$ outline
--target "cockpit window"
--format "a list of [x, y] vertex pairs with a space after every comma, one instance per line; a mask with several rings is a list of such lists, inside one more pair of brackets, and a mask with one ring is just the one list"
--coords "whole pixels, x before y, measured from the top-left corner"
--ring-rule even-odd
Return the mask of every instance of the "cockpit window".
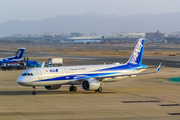
[[23, 73], [22, 76], [33, 76], [33, 74], [31, 73]]
[[27, 73], [23, 73], [22, 76], [27, 76]]

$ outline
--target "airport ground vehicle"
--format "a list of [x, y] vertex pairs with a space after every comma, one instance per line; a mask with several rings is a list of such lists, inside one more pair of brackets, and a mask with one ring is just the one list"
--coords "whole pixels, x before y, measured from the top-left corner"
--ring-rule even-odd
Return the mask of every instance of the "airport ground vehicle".
[[48, 67], [61, 66], [63, 65], [63, 58], [50, 58], [49, 57], [48, 62], [45, 63], [45, 66]]
[[26, 66], [29, 67], [41, 67], [42, 64], [35, 60], [29, 60], [29, 58], [26, 59], [24, 56], [24, 62], [26, 62]]
[[26, 62], [25, 62], [19, 61], [21, 62], [15, 62], [3, 63], [1, 64], [1, 68], [4, 70], [19, 69], [18, 70], [22, 69], [26, 69]]
[[17, 79], [18, 84], [25, 86], [29, 86], [33, 87], [34, 91], [31, 93], [34, 95], [36, 94], [36, 90], [37, 86], [43, 86], [48, 90], [54, 90], [58, 89], [63, 85], [71, 85], [69, 89], [72, 93], [72, 91], [77, 91], [77, 87], [74, 85], [81, 85], [84, 90], [89, 91], [101, 92], [102, 90], [101, 83], [108, 82], [115, 82], [130, 77], [136, 77], [136, 75], [149, 74], [155, 73], [159, 71], [162, 65], [162, 61], [156, 70], [152, 72], [142, 72], [147, 69], [147, 66], [142, 64], [141, 65], [142, 61], [144, 45], [145, 40], [144, 39], [140, 39], [137, 44], [131, 56], [128, 61], [124, 64], [117, 63], [113, 64], [91, 65], [71, 66], [49, 67], [34, 68], [24, 71], [21, 76]]
[[27, 67], [41, 67], [41, 63], [39, 63], [39, 62], [35, 60], [32, 60], [27, 62]]

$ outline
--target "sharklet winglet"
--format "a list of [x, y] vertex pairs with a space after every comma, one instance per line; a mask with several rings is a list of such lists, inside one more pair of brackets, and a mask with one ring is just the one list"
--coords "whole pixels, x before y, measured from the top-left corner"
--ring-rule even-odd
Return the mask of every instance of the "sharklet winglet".
[[161, 68], [163, 61], [159, 64], [159, 65], [157, 69], [156, 68], [156, 72], [159, 72]]

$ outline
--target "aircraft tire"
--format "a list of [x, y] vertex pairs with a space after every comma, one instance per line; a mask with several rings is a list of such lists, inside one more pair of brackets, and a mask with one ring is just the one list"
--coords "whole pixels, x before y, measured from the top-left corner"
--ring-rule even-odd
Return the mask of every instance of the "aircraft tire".
[[102, 87], [99, 87], [98, 90], [98, 92], [102, 92]]
[[10, 70], [9, 66], [8, 68], [7, 66], [7, 70]]
[[73, 86], [73, 91], [76, 92], [77, 91], [77, 87], [75, 86]]
[[36, 91], [33, 91], [32, 94], [35, 95], [36, 95]]
[[73, 90], [73, 87], [72, 86], [69, 88], [70, 92], [74, 91]]
[[20, 68], [22, 67], [18, 67], [18, 70], [22, 69]]

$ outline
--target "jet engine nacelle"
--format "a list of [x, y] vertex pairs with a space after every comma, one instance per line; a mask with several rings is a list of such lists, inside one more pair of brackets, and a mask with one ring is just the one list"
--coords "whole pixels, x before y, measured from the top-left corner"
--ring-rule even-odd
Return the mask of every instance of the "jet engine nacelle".
[[96, 90], [100, 87], [100, 85], [99, 81], [92, 79], [88, 79], [90, 80], [84, 80], [82, 83], [82, 88], [87, 91]]
[[62, 86], [60, 85], [53, 85], [51, 86], [43, 86], [48, 90], [55, 90], [60, 88]]

